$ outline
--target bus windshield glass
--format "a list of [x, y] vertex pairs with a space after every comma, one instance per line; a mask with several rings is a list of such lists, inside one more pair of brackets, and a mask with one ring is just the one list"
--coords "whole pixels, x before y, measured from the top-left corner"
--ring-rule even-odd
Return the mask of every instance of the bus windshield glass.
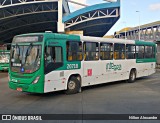
[[0, 52], [0, 63], [9, 63], [9, 61], [10, 53], [4, 52]]
[[11, 69], [13, 72], [28, 73], [32, 73], [38, 70], [40, 66], [41, 50], [41, 45], [35, 45], [32, 44], [28, 45], [12, 45], [11, 50]]

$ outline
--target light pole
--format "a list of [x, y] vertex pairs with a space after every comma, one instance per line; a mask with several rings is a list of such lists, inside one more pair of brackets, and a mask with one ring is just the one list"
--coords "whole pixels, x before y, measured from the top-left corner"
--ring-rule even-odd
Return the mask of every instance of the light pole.
[[125, 41], [127, 39], [126, 36], [126, 21], [121, 22], [124, 23], [125, 27], [124, 29], [125, 33]]
[[141, 38], [140, 36], [140, 11], [136, 11], [138, 14], [139, 12], [138, 16], [139, 20], [139, 42]]

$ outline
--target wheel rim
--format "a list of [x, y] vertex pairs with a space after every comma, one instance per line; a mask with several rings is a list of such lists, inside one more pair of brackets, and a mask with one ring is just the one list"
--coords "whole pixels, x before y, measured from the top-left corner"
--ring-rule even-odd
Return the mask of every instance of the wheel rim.
[[68, 88], [71, 90], [75, 89], [76, 84], [74, 83], [76, 82], [70, 81], [68, 84]]

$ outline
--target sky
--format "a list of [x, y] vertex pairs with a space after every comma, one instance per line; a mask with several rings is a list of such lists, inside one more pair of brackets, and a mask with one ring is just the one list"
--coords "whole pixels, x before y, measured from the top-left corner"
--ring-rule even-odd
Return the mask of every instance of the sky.
[[[141, 25], [157, 21], [160, 21], [160, 0], [121, 0], [121, 14], [120, 18], [117, 22], [110, 30], [106, 35], [113, 35], [115, 31], [118, 31], [124, 28], [125, 27], [132, 27], [139, 26], [139, 17], [140, 19], [140, 25]], [[106, 1], [101, 0], [72, 0], [84, 4], [91, 5], [102, 3]], [[72, 12], [78, 9], [82, 8], [82, 6], [77, 6], [79, 5], [69, 3], [70, 7], [70, 8]], [[140, 12], [135, 12], [138, 11]]]

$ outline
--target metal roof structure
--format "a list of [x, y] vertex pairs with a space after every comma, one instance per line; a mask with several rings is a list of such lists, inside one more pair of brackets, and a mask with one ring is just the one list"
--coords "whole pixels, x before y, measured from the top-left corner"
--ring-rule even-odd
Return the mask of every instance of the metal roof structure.
[[[11, 42], [11, 41], [13, 37], [14, 36], [18, 34], [28, 33], [39, 32], [43, 32], [47, 30], [54, 31], [52, 32], [57, 32], [58, 9], [58, 0], [0, 0], [0, 42], [4, 42], [6, 43]], [[68, 5], [68, 3], [63, 0], [63, 15], [68, 14], [70, 13]]]
[[139, 38], [139, 33], [140, 31], [140, 36], [141, 40], [150, 41], [160, 41], [160, 21], [156, 21], [156, 22], [149, 23], [147, 24], [141, 25], [131, 28], [126, 29], [126, 28], [123, 29], [115, 33], [115, 37], [118, 38], [124, 38], [125, 36], [125, 32], [126, 34], [126, 38], [129, 39], [134, 40], [138, 40]]
[[[100, 37], [104, 35], [116, 22], [119, 19], [120, 15], [120, 0], [117, 1], [119, 2], [111, 3], [105, 3], [86, 7], [75, 12], [71, 13], [70, 12], [68, 4], [69, 3], [65, 0], [0, 0], [0, 43], [10, 43], [15, 35], [27, 33], [50, 31], [55, 32], [59, 32], [59, 29], [68, 31], [69, 30], [73, 31], [82, 30], [84, 33], [84, 35], [94, 36], [98, 36]], [[60, 7], [59, 1], [62, 1], [62, 5]], [[63, 19], [63, 22], [59, 22], [62, 21]], [[62, 7], [62, 12], [61, 10]]]
[[101, 37], [105, 35], [110, 29], [118, 20], [120, 17], [120, 1], [118, 0], [117, 2], [107, 3], [98, 4], [91, 6], [86, 7], [82, 9], [76, 11], [68, 15], [63, 17], [63, 21], [65, 24], [65, 28], [66, 30], [75, 31], [79, 31], [83, 30], [85, 36], [92, 36]]

